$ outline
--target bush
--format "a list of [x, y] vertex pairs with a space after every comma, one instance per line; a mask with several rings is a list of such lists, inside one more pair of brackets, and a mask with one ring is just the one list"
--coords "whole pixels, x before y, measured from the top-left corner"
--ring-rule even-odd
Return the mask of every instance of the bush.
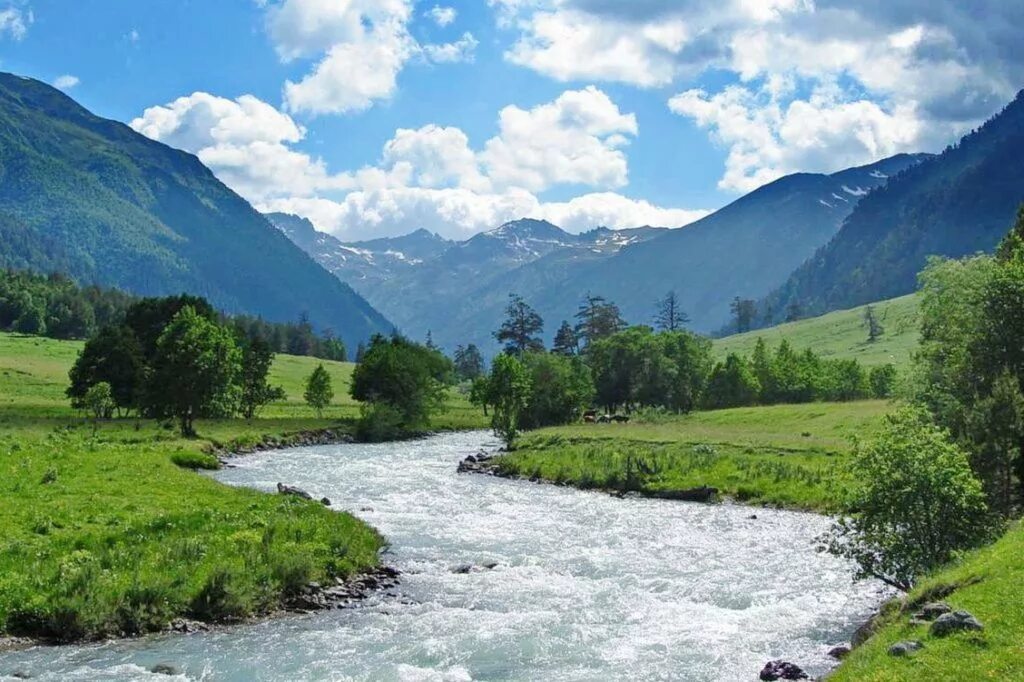
[[852, 468], [858, 483], [849, 500], [849, 515], [835, 524], [825, 539], [830, 552], [854, 560], [858, 565], [858, 578], [875, 578], [904, 591], [911, 589], [918, 577], [950, 561], [957, 551], [982, 545], [991, 537], [993, 527], [981, 485], [972, 473], [966, 454], [950, 440], [947, 433], [933, 425], [925, 412], [912, 408], [905, 408], [887, 417], [883, 430], [873, 443], [855, 448]]
[[361, 406], [361, 416], [356, 428], [356, 435], [359, 440], [366, 442], [383, 442], [401, 437], [405, 433], [402, 415], [397, 408], [385, 403], [368, 403]]
[[210, 454], [196, 451], [180, 451], [172, 454], [171, 457], [172, 462], [179, 467], [196, 470], [216, 470], [220, 468], [220, 461], [214, 456]]
[[873, 397], [882, 399], [892, 397], [896, 383], [897, 371], [895, 367], [891, 364], [877, 366], [872, 368], [869, 375], [869, 381], [871, 392]]

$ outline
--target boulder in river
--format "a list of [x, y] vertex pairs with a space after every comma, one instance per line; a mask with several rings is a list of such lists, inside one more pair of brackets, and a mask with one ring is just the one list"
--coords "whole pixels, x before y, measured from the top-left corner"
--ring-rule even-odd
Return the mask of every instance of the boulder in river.
[[761, 671], [759, 677], [761, 681], [772, 682], [778, 680], [796, 680], [809, 679], [807, 674], [797, 665], [783, 660], [775, 660], [767, 663]]
[[829, 650], [828, 655], [830, 657], [837, 660], [841, 660], [847, 656], [851, 652], [851, 648], [847, 645], [838, 645]]
[[179, 670], [173, 665], [166, 663], [159, 663], [150, 668], [150, 673], [172, 676], [181, 674]]
[[957, 632], [968, 631], [981, 631], [984, 627], [980, 621], [968, 612], [960, 610], [947, 613], [940, 615], [932, 624], [930, 630], [931, 635], [937, 637], [943, 637]]
[[309, 493], [297, 487], [286, 485], [278, 481], [277, 486], [277, 490], [279, 494], [286, 495], [296, 496], [304, 499], [311, 500], [313, 499]]

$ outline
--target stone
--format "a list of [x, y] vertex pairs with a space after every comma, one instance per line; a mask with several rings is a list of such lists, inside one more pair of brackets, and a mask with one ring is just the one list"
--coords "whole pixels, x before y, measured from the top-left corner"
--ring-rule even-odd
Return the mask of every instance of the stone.
[[451, 573], [462, 574], [469, 574], [472, 570], [472, 566], [469, 564], [462, 564], [451, 568]]
[[828, 655], [830, 657], [837, 660], [841, 660], [847, 656], [851, 652], [851, 648], [846, 645], [838, 645], [829, 650]]
[[933, 621], [943, 614], [949, 613], [953, 610], [949, 605], [943, 602], [932, 602], [924, 605], [919, 611], [914, 614], [914, 618], [923, 621]]
[[957, 632], [968, 631], [981, 631], [984, 627], [980, 621], [968, 612], [960, 610], [947, 613], [940, 615], [932, 624], [930, 630], [931, 635], [937, 637], [943, 637]]
[[808, 679], [808, 675], [797, 665], [783, 660], [775, 660], [767, 663], [761, 671], [759, 677], [761, 681], [772, 682], [778, 680], [797, 680]]
[[297, 487], [291, 486], [278, 482], [277, 485], [277, 490], [279, 494], [296, 496], [304, 499], [311, 500], [313, 499], [309, 493]]
[[329, 498], [325, 497], [322, 497], [320, 501], [322, 505], [329, 507], [331, 506], [331, 502]]
[[889, 655], [897, 657], [902, 657], [909, 656], [910, 654], [923, 648], [923, 644], [919, 641], [911, 640], [897, 642], [890, 646], [888, 650]]
[[150, 673], [159, 674], [172, 676], [180, 674], [180, 671], [173, 665], [165, 663], [159, 663], [150, 668]]

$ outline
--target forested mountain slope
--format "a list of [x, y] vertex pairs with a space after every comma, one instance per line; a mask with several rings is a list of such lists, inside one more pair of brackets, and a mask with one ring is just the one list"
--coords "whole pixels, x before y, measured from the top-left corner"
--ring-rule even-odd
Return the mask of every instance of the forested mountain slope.
[[240, 197], [221, 183], [196, 157], [144, 137], [123, 124], [95, 116], [61, 92], [41, 82], [9, 74], [0, 74], [0, 266], [67, 273], [83, 284], [96, 283], [146, 295], [187, 292], [204, 296], [223, 311], [257, 314], [274, 321], [291, 321], [305, 311], [319, 328], [329, 327], [351, 346], [375, 332], [390, 330], [388, 321], [353, 290], [321, 268]]

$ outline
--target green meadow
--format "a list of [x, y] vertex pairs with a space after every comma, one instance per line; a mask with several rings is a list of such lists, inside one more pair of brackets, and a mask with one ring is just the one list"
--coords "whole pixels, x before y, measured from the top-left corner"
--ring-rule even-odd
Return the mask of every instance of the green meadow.
[[[268, 436], [282, 437], [316, 428], [352, 431], [360, 407], [347, 395], [353, 364], [323, 361], [333, 380], [335, 398], [320, 420], [303, 401], [303, 381], [320, 360], [278, 355], [270, 379], [285, 389], [287, 400], [268, 406], [259, 419], [200, 420], [197, 439], [181, 439], [176, 428], [149, 420], [115, 419], [95, 425], [70, 408], [64, 395], [68, 372], [82, 343], [0, 333], [0, 633], [65, 641], [157, 631], [177, 616], [216, 622], [238, 620], [274, 611], [306, 583], [343, 578], [374, 568], [385, 541], [376, 531], [348, 513], [333, 511], [316, 502], [225, 486], [186, 467], [216, 467], [212, 447], [250, 444]], [[483, 426], [482, 416], [454, 391], [446, 412], [435, 420], [437, 429]]]
[[890, 363], [902, 368], [909, 364], [919, 339], [918, 296], [913, 294], [872, 304], [876, 316], [885, 331], [875, 342], [869, 342], [865, 316], [865, 306], [835, 312], [773, 327], [725, 337], [714, 341], [714, 353], [721, 360], [731, 352], [749, 356], [760, 336], [772, 348], [785, 339], [797, 350], [809, 348], [824, 358], [855, 359], [868, 367]]

